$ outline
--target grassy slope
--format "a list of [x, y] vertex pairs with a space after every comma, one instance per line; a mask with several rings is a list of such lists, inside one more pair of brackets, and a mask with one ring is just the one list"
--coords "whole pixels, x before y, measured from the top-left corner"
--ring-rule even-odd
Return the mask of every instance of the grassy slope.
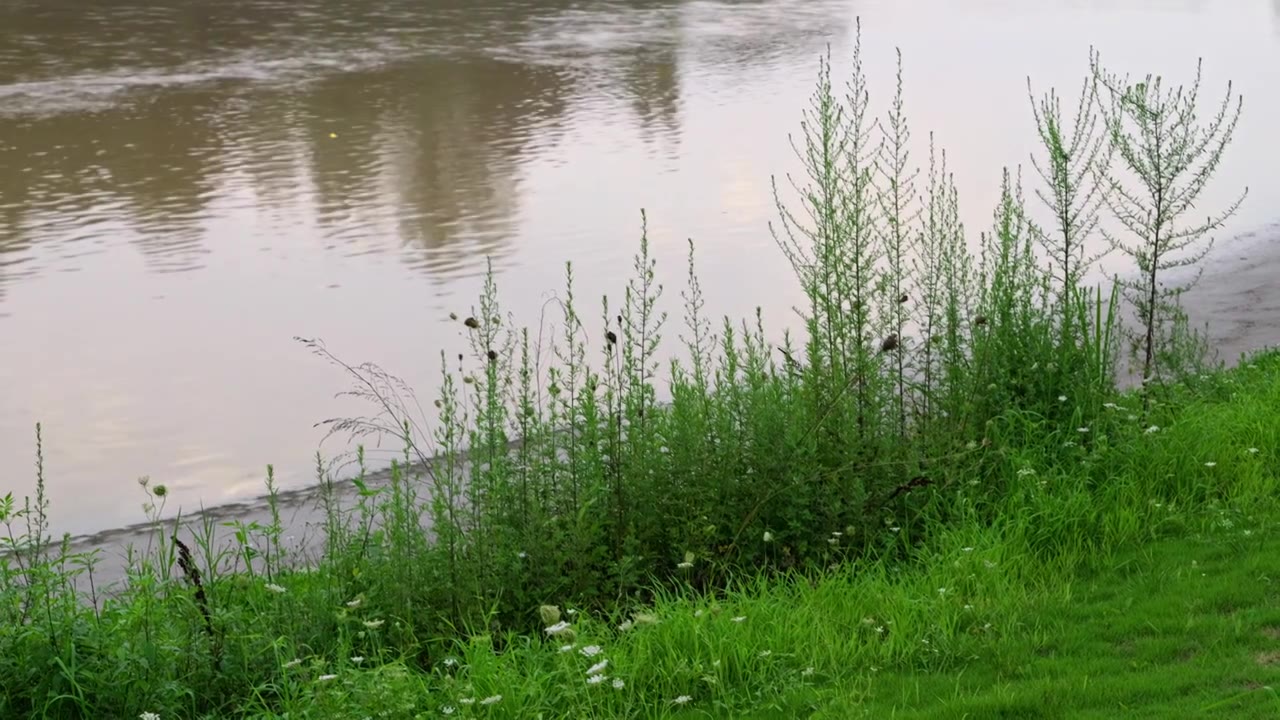
[[[1280, 702], [1271, 689], [1280, 678], [1280, 599], [1273, 578], [1280, 578], [1280, 504], [1275, 501], [1280, 474], [1280, 356], [1270, 355], [1240, 371], [1209, 377], [1201, 388], [1171, 404], [1165, 427], [1156, 432], [1128, 431], [1105, 461], [1115, 467], [1106, 486], [1086, 487], [1067, 470], [1023, 478], [1031, 490], [992, 523], [958, 522], [935, 531], [909, 566], [872, 564], [839, 567], [811, 581], [783, 582], [759, 579], [716, 599], [678, 593], [658, 602], [649, 616], [657, 622], [619, 632], [616, 619], [571, 617], [577, 635], [571, 652], [557, 652], [560, 642], [510, 636], [499, 653], [483, 635], [456, 648], [457, 664], [440, 673], [352, 668], [320, 686], [300, 675], [294, 715], [361, 718], [399, 697], [406, 717], [603, 718], [613, 717], [838, 718], [1280, 717]], [[587, 686], [587, 668], [602, 659], [626, 687]], [[503, 699], [487, 708], [458, 702], [497, 695]], [[600, 646], [600, 654], [586, 659], [578, 651], [587, 644]]]
[[[1000, 493], [988, 493], [975, 478], [936, 490], [939, 519], [901, 528], [894, 553], [910, 553], [909, 562], [847, 562], [808, 580], [751, 579], [716, 598], [674, 590], [621, 629], [623, 618], [565, 614], [575, 638], [472, 635], [468, 640], [424, 639], [430, 658], [398, 658], [390, 638], [404, 629], [377, 592], [354, 599], [342, 594], [332, 569], [280, 575], [278, 588], [247, 577], [223, 578], [209, 588], [220, 626], [231, 629], [220, 682], [243, 683], [214, 714], [163, 706], [164, 689], [138, 681], [135, 625], [180, 650], [199, 637], [198, 616], [185, 593], [144, 592], [98, 619], [60, 609], [85, 637], [82, 645], [119, 648], [110, 664], [81, 649], [67, 694], [46, 700], [44, 716], [136, 716], [140, 710], [164, 710], [162, 717], [323, 718], [797, 718], [1280, 717], [1274, 688], [1280, 668], [1280, 604], [1272, 579], [1280, 576], [1280, 354], [1272, 353], [1169, 399], [1146, 421], [1133, 414], [1132, 397], [1089, 429], [1090, 445], [1034, 432], [1035, 423], [1006, 432], [1026, 441], [1007, 444], [997, 432], [986, 481], [1005, 483]], [[200, 665], [176, 669], [174, 692], [198, 699]], [[607, 659], [605, 682], [588, 684], [588, 669]]]
[[959, 718], [1280, 717], [1280, 702], [1272, 689], [1280, 680], [1280, 545], [1275, 514], [1185, 537], [1163, 540], [1125, 553], [1107, 563], [1107, 569], [1062, 585], [1060, 597], [1027, 612], [1025, 629], [995, 644], [963, 667], [941, 672], [880, 672], [865, 692], [830, 704], [817, 716], [838, 717]]
[[[1217, 386], [1178, 412], [1178, 420], [1164, 431], [1158, 452], [1167, 467], [1183, 470], [1201, 465], [1217, 497], [1181, 510], [1151, 498], [1151, 507], [1170, 511], [1157, 539], [1107, 551], [1080, 569], [1049, 581], [1041, 598], [1008, 618], [1016, 625], [950, 668], [876, 670], [866, 682], [841, 681], [827, 688], [811, 707], [814, 717], [971, 718], [1280, 717], [1280, 698], [1274, 690], [1280, 678], [1280, 504], [1274, 502], [1274, 481], [1280, 473], [1274, 442], [1280, 417], [1280, 381], [1270, 357], [1262, 374], [1246, 369], [1238, 386], [1230, 375], [1212, 380]], [[1242, 458], [1240, 462], [1218, 463], [1210, 457]], [[1116, 506], [1106, 511], [1122, 515], [1127, 509]], [[1140, 460], [1134, 465], [1157, 469]], [[1229, 477], [1214, 475], [1224, 468]]]
[[[682, 679], [696, 699], [681, 713], [665, 698], [648, 693], [629, 707], [615, 706], [616, 713], [646, 717], [841, 718], [1094, 718], [1280, 717], [1280, 700], [1272, 690], [1280, 681], [1280, 513], [1245, 517], [1225, 511], [1205, 516], [1202, 530], [1136, 547], [1107, 561], [1103, 569], [1059, 580], [1033, 605], [1015, 610], [996, 600], [983, 616], [1006, 626], [1004, 631], [979, 632], [987, 621], [971, 623], [974, 641], [955, 643], [942, 654], [962, 655], [937, 668], [909, 669], [876, 666], [874, 660], [841, 662], [841, 648], [869, 635], [860, 614], [878, 606], [877, 599], [858, 592], [859, 582], [849, 577], [831, 578], [817, 588], [750, 590], [724, 606], [718, 618], [697, 620], [686, 606], [659, 611], [667, 623], [646, 640], [641, 632], [612, 649], [624, 669], [635, 671], [636, 662], [675, 671], [676, 677], [654, 678], [651, 685], [679, 685]], [[945, 605], [926, 600], [941, 621], [948, 620]], [[810, 661], [825, 670], [808, 676], [801, 667]], [[740, 611], [747, 619], [735, 627], [728, 615]], [[918, 629], [909, 611], [898, 623]], [[544, 717], [571, 717], [546, 707]], [[589, 716], [610, 717], [613, 712], [603, 707]]]

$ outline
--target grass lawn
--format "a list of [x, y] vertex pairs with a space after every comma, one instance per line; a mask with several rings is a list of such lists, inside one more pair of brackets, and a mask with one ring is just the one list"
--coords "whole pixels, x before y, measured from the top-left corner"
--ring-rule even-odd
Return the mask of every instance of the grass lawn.
[[1000, 718], [1280, 718], [1280, 699], [1274, 689], [1280, 682], [1280, 563], [1279, 514], [1243, 518], [1223, 511], [1204, 531], [1154, 542], [1118, 555], [1102, 569], [1062, 585], [1052, 598], [1028, 610], [1020, 625], [955, 667], [927, 672], [874, 671], [869, 683], [838, 683], [793, 694], [783, 708], [751, 717]]

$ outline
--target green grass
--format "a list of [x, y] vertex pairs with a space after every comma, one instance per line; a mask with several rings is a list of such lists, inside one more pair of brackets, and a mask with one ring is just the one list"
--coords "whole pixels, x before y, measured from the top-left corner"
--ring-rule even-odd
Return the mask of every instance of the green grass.
[[[691, 245], [675, 357], [661, 344], [669, 324], [663, 283], [643, 232], [629, 282], [587, 318], [567, 264], [565, 290], [535, 328], [520, 327], [503, 308], [492, 271], [476, 306], [457, 315], [465, 346], [441, 348], [441, 387], [429, 418], [404, 384], [374, 365], [347, 365], [312, 340], [306, 345], [346, 373], [373, 413], [332, 423], [334, 431], [398, 440], [405, 454], [383, 481], [368, 474], [358, 451], [355, 503], [344, 507], [322, 460], [316, 459], [326, 524], [314, 558], [290, 552], [269, 466], [270, 522], [231, 524], [227, 545], [208, 522], [161, 521], [165, 485], [143, 482], [154, 542], [132, 556], [124, 583], [107, 594], [96, 582], [97, 558], [50, 539], [38, 427], [36, 497], [0, 503], [0, 718], [573, 718], [953, 716], [1231, 716], [1276, 711], [1264, 662], [1271, 617], [1266, 568], [1280, 487], [1280, 354], [1261, 355], [1230, 372], [1214, 369], [1159, 274], [1187, 260], [1162, 254], [1170, 222], [1209, 180], [1231, 132], [1197, 149], [1163, 145], [1161, 123], [1174, 123], [1179, 137], [1201, 137], [1186, 96], [1121, 87], [1095, 63], [1074, 121], [1064, 119], [1052, 94], [1036, 106], [1047, 222], [1037, 223], [1016, 173], [1005, 171], [990, 230], [969, 242], [944, 153], [931, 146], [927, 173], [915, 172], [901, 82], [884, 118], [872, 115], [857, 46], [847, 92], [835, 86], [825, 60], [796, 147], [804, 171], [789, 204], [779, 182], [777, 240], [805, 295], [803, 337], [772, 336], [761, 313], [746, 321], [708, 318]], [[1137, 328], [1123, 326], [1118, 298], [1079, 284], [1092, 261], [1082, 249], [1102, 239], [1130, 252], [1141, 275]], [[1119, 341], [1126, 333], [1149, 380], [1138, 392], [1119, 392]], [[1166, 211], [1144, 221], [1130, 210], [1155, 183]], [[1131, 189], [1103, 165], [1118, 157], [1138, 178]], [[1100, 231], [1102, 209], [1112, 209], [1114, 227]], [[1213, 228], [1184, 228], [1188, 244]]]
[[[92, 707], [92, 716], [125, 716], [125, 701], [175, 717], [309, 718], [422, 717], [546, 718], [1035, 717], [1280, 717], [1273, 693], [1280, 654], [1280, 604], [1274, 579], [1280, 534], [1280, 352], [1178, 388], [1157, 406], [1163, 424], [1153, 433], [1125, 413], [1138, 397], [1118, 397], [1106, 441], [1064, 456], [1056, 438], [980, 451], [994, 459], [1007, 456], [1004, 491], [992, 513], [962, 515], [986, 496], [967, 481], [949, 488], [950, 500], [939, 504], [952, 519], [888, 531], [898, 542], [876, 557], [783, 576], [755, 574], [708, 593], [680, 583], [659, 592], [652, 603], [615, 613], [543, 608], [540, 624], [566, 623], [561, 636], [473, 627], [469, 633], [403, 642], [411, 627], [388, 611], [395, 604], [374, 584], [366, 594], [350, 595], [339, 566], [256, 578], [224, 575], [207, 586], [217, 625], [227, 629], [216, 675], [185, 658], [203, 640], [190, 591], [150, 586], [142, 576], [132, 594], [99, 615], [56, 608], [58, 630], [81, 636], [77, 668], [57, 659], [67, 696]], [[25, 646], [9, 625], [0, 640], [26, 648], [25, 663], [10, 655], [0, 669], [8, 699], [23, 691], [49, 637], [27, 631]], [[136, 676], [156, 670], [142, 651], [149, 636], [172, 674], [164, 685], [141, 685]], [[218, 692], [231, 700], [214, 712], [193, 709], [201, 692]], [[1106, 482], [1091, 482], [1080, 467], [1105, 467]], [[587, 684], [589, 668], [605, 659], [600, 685]], [[405, 656], [402, 647], [419, 647], [422, 656]], [[68, 699], [49, 697], [53, 709]]]
[[1053, 599], [1042, 602], [1020, 619], [1024, 629], [990, 646], [962, 668], [935, 672], [886, 672], [877, 674], [864, 698], [831, 717], [965, 718], [1280, 717], [1280, 700], [1273, 689], [1280, 680], [1280, 587], [1276, 583], [1279, 517], [1273, 514], [1243, 518], [1230, 529], [1216, 528], [1187, 537], [1160, 541], [1117, 555], [1103, 569], [1062, 584]]
[[[990, 525], [957, 524], [916, 548], [912, 565], [856, 564], [789, 581], [757, 578], [717, 596], [677, 591], [663, 596], [628, 629], [584, 613], [566, 617], [577, 634], [568, 653], [558, 652], [559, 640], [481, 636], [453, 648], [457, 663], [448, 674], [420, 676], [405, 672], [406, 702], [418, 707], [433, 701], [475, 717], [872, 717], [933, 718], [1278, 717], [1280, 704], [1271, 689], [1280, 677], [1280, 589], [1275, 558], [1280, 547], [1280, 504], [1276, 503], [1280, 355], [1271, 355], [1238, 372], [1216, 376], [1169, 402], [1178, 405], [1159, 432], [1132, 429], [1104, 459], [1116, 467], [1109, 488], [1061, 488], [1077, 478], [1049, 473], [1021, 476], [1029, 491]], [[382, 672], [351, 669], [320, 695], [322, 717], [357, 717], [378, 707], [368, 694], [387, 691]], [[1098, 533], [1094, 538], [1062, 537], [1050, 548], [1025, 520], [1047, 505], [1063, 521], [1062, 503], [1075, 491], [1086, 492], [1074, 503], [1076, 521]], [[1147, 484], [1166, 467], [1182, 467], [1207, 496], [1183, 505]], [[624, 681], [623, 690], [585, 684], [588, 666], [607, 658], [606, 676]], [[458, 700], [501, 694], [503, 699], [482, 713]], [[578, 651], [591, 644], [602, 649], [596, 657], [583, 658]], [[1060, 487], [1039, 489], [1046, 474]], [[682, 707], [671, 702], [683, 695], [692, 699]]]

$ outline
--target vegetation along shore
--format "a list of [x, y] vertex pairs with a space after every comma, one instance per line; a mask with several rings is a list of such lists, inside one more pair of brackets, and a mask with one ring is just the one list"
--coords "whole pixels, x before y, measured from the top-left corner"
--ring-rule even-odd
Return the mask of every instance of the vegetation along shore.
[[[1273, 562], [1280, 545], [1280, 354], [1263, 350], [1225, 367], [1180, 302], [1219, 229], [1246, 197], [1209, 209], [1196, 203], [1228, 149], [1242, 105], [1234, 90], [1116, 76], [1096, 53], [1065, 111], [1057, 93], [1028, 89], [1039, 146], [1026, 177], [1007, 169], [990, 225], [976, 234], [959, 223], [959, 199], [940, 146], [918, 159], [899, 80], [894, 97], [869, 98], [858, 47], [839, 73], [825, 57], [794, 145], [805, 172], [775, 180], [777, 245], [804, 291], [803, 333], [774, 337], [762, 318], [709, 318], [691, 243], [681, 285], [682, 317], [667, 318], [658, 305], [670, 277], [654, 266], [643, 229], [630, 282], [598, 306], [576, 297], [569, 263], [550, 332], [518, 328], [504, 310], [492, 271], [475, 308], [459, 314], [471, 351], [439, 356], [442, 391], [419, 412], [410, 391], [380, 367], [346, 364], [312, 339], [304, 345], [345, 371], [372, 414], [330, 423], [336, 433], [396, 439], [405, 455], [391, 470], [339, 486], [318, 457], [318, 487], [292, 498], [270, 491], [261, 506], [162, 521], [166, 487], [146, 481], [146, 537], [111, 571], [98, 550], [49, 537], [40, 447], [38, 496], [0, 504], [7, 531], [0, 560], [0, 718], [318, 718], [1273, 717], [1280, 713], [1280, 605]], [[1092, 282], [1104, 253], [1117, 272], [1104, 286]]]

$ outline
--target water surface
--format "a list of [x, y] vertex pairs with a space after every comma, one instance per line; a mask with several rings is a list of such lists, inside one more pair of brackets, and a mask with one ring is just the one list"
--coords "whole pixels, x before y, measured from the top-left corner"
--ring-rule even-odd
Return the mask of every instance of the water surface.
[[626, 279], [643, 209], [677, 319], [686, 238], [695, 238], [710, 311], [741, 318], [760, 306], [773, 333], [795, 325], [796, 286], [766, 227], [774, 216], [769, 176], [797, 170], [788, 143], [826, 47], [844, 69], [858, 16], [877, 109], [892, 89], [895, 46], [903, 50], [916, 162], [923, 164], [930, 131], [949, 154], [971, 230], [987, 226], [1003, 165], [1025, 164], [1034, 144], [1025, 79], [1075, 95], [1092, 45], [1118, 70], [1186, 81], [1203, 55], [1207, 93], [1233, 79], [1247, 101], [1236, 144], [1204, 199], [1206, 212], [1248, 184], [1250, 200], [1222, 234], [1217, 264], [1246, 263], [1261, 301], [1223, 283], [1203, 301], [1228, 351], [1280, 340], [1257, 245], [1274, 236], [1280, 205], [1273, 134], [1280, 115], [1280, 0], [986, 2], [809, 0], [579, 0], [391, 0], [355, 4], [321, 0], [105, 0], [10, 0], [0, 6], [0, 491], [31, 492], [35, 422], [44, 423], [46, 472], [58, 530], [86, 532], [140, 520], [137, 476], [147, 475], [173, 490], [169, 510], [217, 504], [257, 494], [269, 461], [285, 488], [307, 484], [325, 418], [365, 409], [332, 397], [347, 381], [291, 339], [316, 335], [347, 360], [379, 362], [430, 397], [443, 353], [462, 349], [461, 329], [447, 314], [468, 311], [491, 259], [507, 306], [532, 324], [573, 259], [585, 315], [594, 316], [602, 292], [617, 297]]

